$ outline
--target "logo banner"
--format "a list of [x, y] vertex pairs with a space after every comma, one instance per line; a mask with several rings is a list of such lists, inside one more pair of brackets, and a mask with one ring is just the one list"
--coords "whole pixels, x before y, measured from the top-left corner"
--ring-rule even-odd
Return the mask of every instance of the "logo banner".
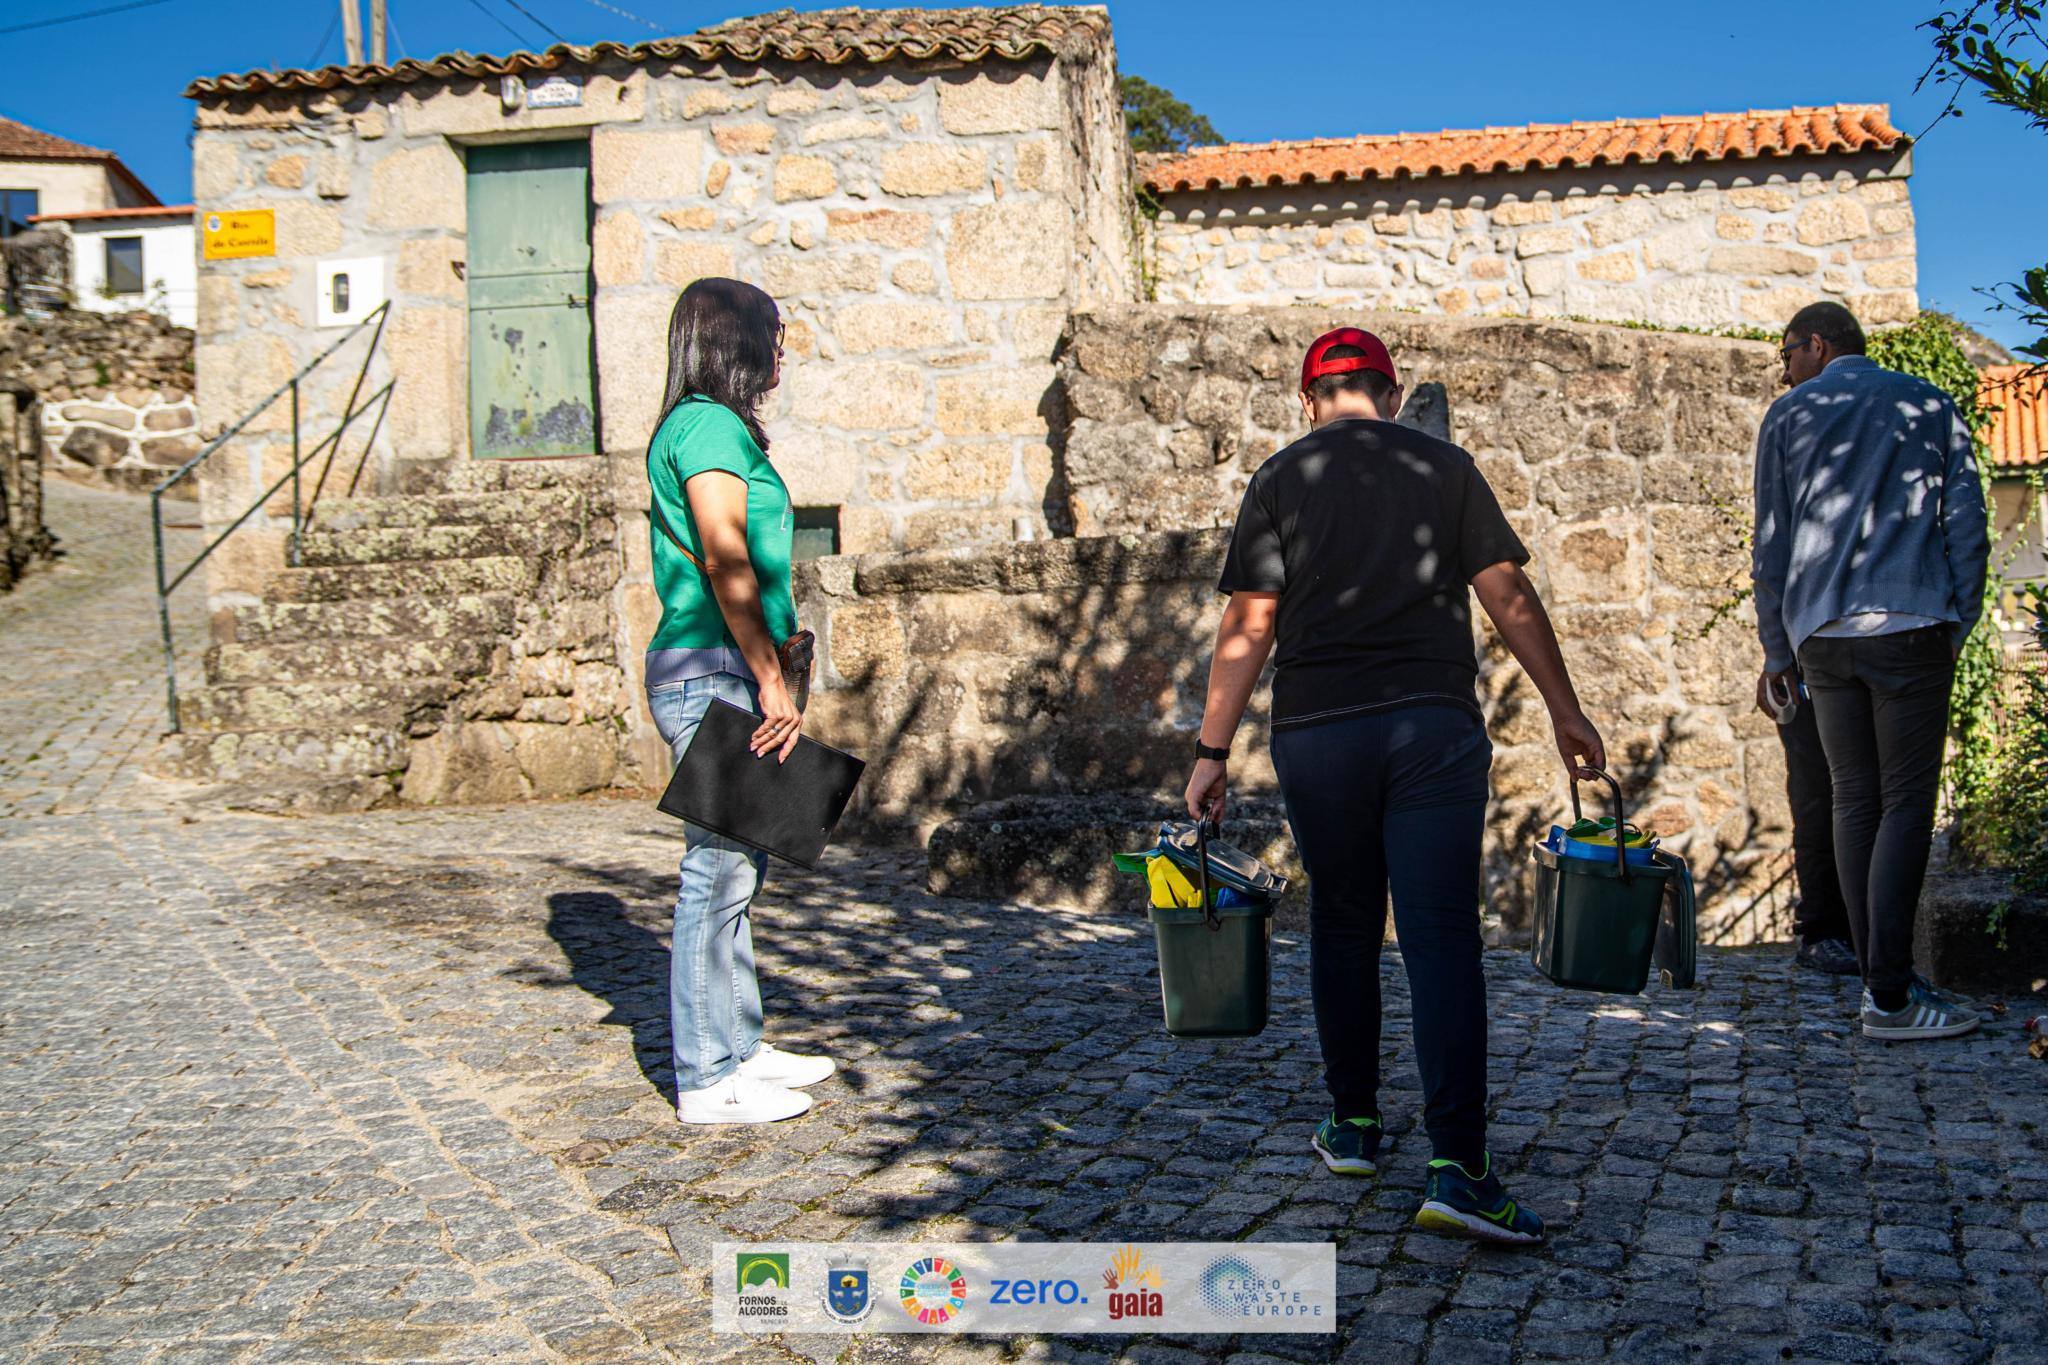
[[714, 1330], [723, 1332], [896, 1333], [1333, 1333], [1338, 1329], [1334, 1243], [761, 1243], [717, 1243], [712, 1270]]

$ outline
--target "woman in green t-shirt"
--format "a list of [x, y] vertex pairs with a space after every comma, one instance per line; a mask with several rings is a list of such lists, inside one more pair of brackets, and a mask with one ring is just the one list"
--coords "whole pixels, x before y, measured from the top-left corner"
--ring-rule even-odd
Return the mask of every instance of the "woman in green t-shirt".
[[[776, 650], [797, 628], [789, 577], [794, 523], [788, 492], [766, 454], [770, 442], [757, 417], [761, 400], [780, 380], [782, 328], [773, 299], [753, 286], [731, 279], [702, 279], [685, 289], [672, 313], [664, 410], [649, 449], [651, 566], [663, 613], [646, 655], [646, 685], [657, 730], [680, 758], [714, 697], [747, 708], [763, 718], [751, 741], [756, 755], [786, 758], [799, 737], [802, 718], [782, 678]], [[821, 1082], [836, 1069], [832, 1059], [785, 1052], [762, 1040], [762, 1011], [748, 912], [765, 872], [766, 856], [746, 846], [688, 822], [675, 914], [670, 989], [673, 1049], [680, 1120], [695, 1123], [756, 1123], [796, 1117], [812, 1103], [797, 1087]]]

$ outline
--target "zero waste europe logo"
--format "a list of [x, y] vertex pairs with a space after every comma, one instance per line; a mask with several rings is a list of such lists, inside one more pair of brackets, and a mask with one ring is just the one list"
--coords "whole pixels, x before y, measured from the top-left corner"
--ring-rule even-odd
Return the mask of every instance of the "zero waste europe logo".
[[1309, 1301], [1303, 1292], [1289, 1288], [1278, 1275], [1260, 1275], [1239, 1255], [1226, 1255], [1213, 1260], [1200, 1275], [1199, 1291], [1204, 1307], [1217, 1316], [1254, 1319], [1317, 1318], [1324, 1316], [1324, 1304]]

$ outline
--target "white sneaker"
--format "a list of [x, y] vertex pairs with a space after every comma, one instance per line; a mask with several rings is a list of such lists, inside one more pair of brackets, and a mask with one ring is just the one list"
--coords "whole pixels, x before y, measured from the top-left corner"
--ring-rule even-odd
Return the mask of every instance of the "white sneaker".
[[800, 1116], [812, 1106], [812, 1098], [799, 1092], [736, 1072], [708, 1086], [683, 1092], [678, 1096], [677, 1113], [680, 1122], [695, 1124], [744, 1124], [773, 1122]]
[[739, 1075], [784, 1087], [804, 1087], [822, 1082], [836, 1072], [836, 1062], [829, 1057], [800, 1054], [784, 1051], [763, 1040], [755, 1053], [740, 1064]]

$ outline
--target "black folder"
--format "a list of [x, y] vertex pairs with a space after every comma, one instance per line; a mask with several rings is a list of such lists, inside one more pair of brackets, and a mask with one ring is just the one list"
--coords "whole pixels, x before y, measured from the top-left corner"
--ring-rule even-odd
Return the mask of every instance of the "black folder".
[[747, 746], [762, 717], [714, 697], [657, 806], [662, 811], [809, 869], [815, 867], [866, 766], [863, 760], [803, 736], [786, 761], [777, 763], [774, 750], [757, 759]]

